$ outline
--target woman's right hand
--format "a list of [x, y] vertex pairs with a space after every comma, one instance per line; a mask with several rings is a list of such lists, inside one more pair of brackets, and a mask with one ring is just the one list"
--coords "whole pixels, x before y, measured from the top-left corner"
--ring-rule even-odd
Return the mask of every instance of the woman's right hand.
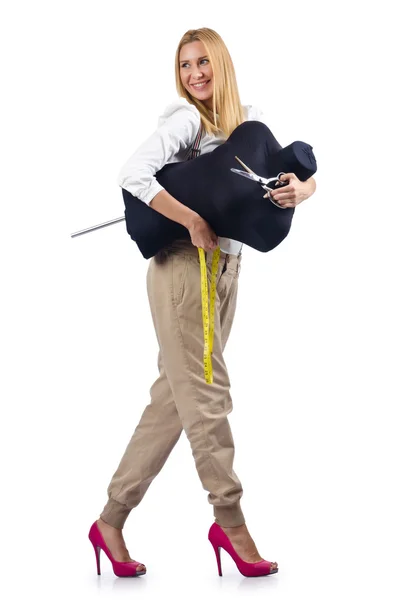
[[219, 242], [218, 237], [210, 226], [207, 221], [197, 214], [190, 224], [188, 228], [190, 235], [192, 243], [194, 246], [203, 248], [206, 251], [212, 251], [218, 246]]

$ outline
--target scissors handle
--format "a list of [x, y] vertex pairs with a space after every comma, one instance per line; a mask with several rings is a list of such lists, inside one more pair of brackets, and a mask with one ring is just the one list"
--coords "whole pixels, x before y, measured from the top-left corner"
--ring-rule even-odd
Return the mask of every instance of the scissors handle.
[[284, 187], [282, 186], [288, 185], [288, 182], [284, 182], [280, 181], [280, 176], [286, 173], [282, 172], [281, 172], [276, 176], [278, 177], [272, 177], [267, 179], [265, 178], [260, 178], [262, 185], [262, 187], [268, 191], [272, 191], [275, 189], [275, 185], [274, 187], [269, 187], [268, 184], [277, 181], [280, 183], [280, 187]]
[[[262, 197], [269, 199], [274, 205], [283, 210], [288, 208], [284, 206], [280, 206], [276, 201], [272, 199], [270, 191], [274, 191], [275, 187], [273, 188], [269, 187], [266, 185], [262, 185], [262, 188], [267, 190], [267, 193]], [[277, 177], [271, 178], [266, 181], [268, 182], [279, 181], [280, 185], [277, 189], [281, 189], [279, 188], [284, 187], [290, 182], [284, 181], [280, 181], [280, 179], [279, 179], [281, 175], [286, 174], [284, 172], [280, 172]]]

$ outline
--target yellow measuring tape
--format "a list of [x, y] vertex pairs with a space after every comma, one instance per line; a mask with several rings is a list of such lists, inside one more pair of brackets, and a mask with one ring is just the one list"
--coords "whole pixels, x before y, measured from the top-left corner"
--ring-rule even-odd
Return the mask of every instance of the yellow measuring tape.
[[203, 357], [204, 371], [206, 383], [213, 384], [213, 376], [211, 355], [213, 350], [214, 324], [215, 301], [216, 291], [216, 279], [220, 255], [220, 246], [217, 246], [213, 253], [211, 273], [210, 302], [210, 311], [208, 315], [208, 296], [207, 273], [205, 254], [204, 248], [198, 248], [200, 261], [201, 281], [202, 315], [203, 319], [204, 339], [204, 355]]

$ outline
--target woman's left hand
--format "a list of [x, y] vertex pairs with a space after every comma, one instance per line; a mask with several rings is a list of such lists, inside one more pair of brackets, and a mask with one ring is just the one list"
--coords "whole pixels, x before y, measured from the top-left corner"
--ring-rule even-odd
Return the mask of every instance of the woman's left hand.
[[276, 189], [271, 192], [271, 198], [281, 206], [286, 207], [294, 207], [311, 196], [315, 190], [315, 183], [312, 177], [304, 182], [300, 181], [294, 173], [288, 173], [280, 176], [281, 181], [289, 181], [288, 185], [281, 188]]

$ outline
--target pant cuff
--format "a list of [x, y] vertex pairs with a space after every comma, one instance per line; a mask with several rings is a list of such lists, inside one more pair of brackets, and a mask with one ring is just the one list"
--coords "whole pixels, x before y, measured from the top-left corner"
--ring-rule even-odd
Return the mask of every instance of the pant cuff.
[[122, 529], [128, 516], [132, 509], [128, 508], [127, 506], [122, 504], [111, 498], [110, 498], [104, 508], [101, 514], [100, 513], [100, 518], [107, 523], [115, 528]]
[[215, 522], [219, 525], [223, 527], [236, 527], [245, 524], [245, 519], [242, 511], [239, 503], [229, 506], [214, 507]]

